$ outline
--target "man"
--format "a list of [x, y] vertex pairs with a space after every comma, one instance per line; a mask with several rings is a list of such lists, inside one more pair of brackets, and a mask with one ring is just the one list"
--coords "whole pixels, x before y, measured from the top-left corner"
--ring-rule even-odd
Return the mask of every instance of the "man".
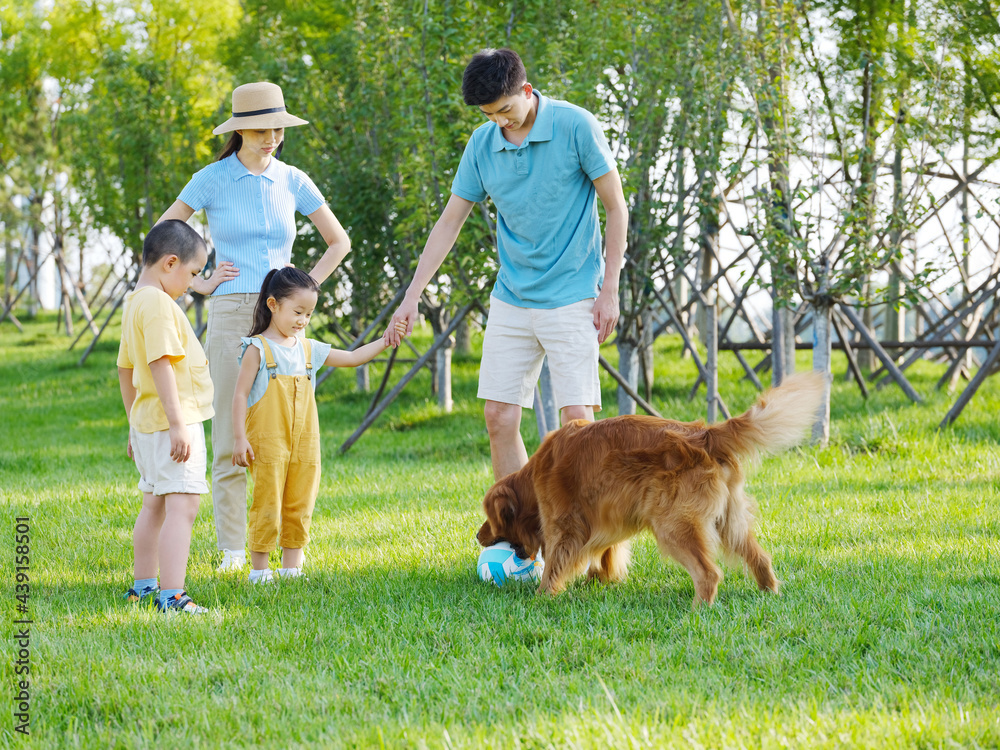
[[[464, 72], [462, 90], [465, 103], [478, 107], [489, 120], [470, 137], [452, 185], [452, 195], [430, 234], [405, 297], [389, 324], [388, 333], [391, 344], [398, 345], [397, 323], [404, 322], [409, 335], [417, 316], [419, 297], [454, 244], [475, 203], [491, 198], [497, 210], [497, 239], [500, 268], [491, 299], [480, 370], [479, 397], [484, 399], [494, 475], [497, 480], [521, 468], [529, 460], [519, 430], [522, 408], [532, 406], [533, 390], [545, 355], [548, 359], [554, 396], [563, 423], [580, 418], [591, 420], [601, 407], [597, 349], [617, 325], [619, 276], [625, 252], [628, 212], [615, 162], [599, 124], [589, 112], [566, 102], [550, 99], [533, 90], [518, 54], [508, 49], [487, 49], [475, 55]], [[597, 197], [606, 210], [606, 261], [602, 256]]]

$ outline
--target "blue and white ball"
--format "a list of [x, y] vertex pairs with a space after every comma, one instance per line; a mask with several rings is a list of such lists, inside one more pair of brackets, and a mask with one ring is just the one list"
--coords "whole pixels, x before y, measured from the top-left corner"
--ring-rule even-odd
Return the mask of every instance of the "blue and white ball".
[[544, 567], [544, 563], [540, 553], [533, 558], [523, 559], [518, 557], [509, 543], [505, 542], [499, 542], [483, 549], [478, 558], [477, 569], [480, 577], [483, 581], [492, 582], [499, 586], [509, 580], [522, 582], [540, 580]]

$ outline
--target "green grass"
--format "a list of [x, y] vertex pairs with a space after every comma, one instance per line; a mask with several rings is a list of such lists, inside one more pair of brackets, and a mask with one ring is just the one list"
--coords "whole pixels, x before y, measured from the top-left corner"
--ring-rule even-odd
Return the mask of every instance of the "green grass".
[[[800, 449], [765, 461], [749, 480], [760, 507], [760, 537], [784, 583], [782, 597], [762, 595], [742, 569], [729, 569], [714, 607], [692, 612], [693, 585], [679, 565], [662, 563], [649, 536], [637, 538], [629, 580], [612, 588], [579, 582], [555, 600], [536, 597], [529, 586], [492, 587], [478, 581], [474, 569], [481, 496], [491, 479], [488, 443], [476, 394], [476, 359], [455, 363], [455, 413], [439, 414], [424, 372], [344, 457], [337, 449], [361, 421], [370, 396], [353, 392], [353, 372], [335, 372], [319, 390], [325, 471], [307, 558], [308, 581], [254, 591], [239, 577], [218, 575], [210, 501], [206, 496], [195, 529], [187, 588], [215, 613], [206, 619], [163, 618], [121, 602], [131, 579], [131, 529], [139, 503], [134, 467], [125, 455], [126, 426], [114, 366], [118, 329], [110, 329], [83, 369], [50, 317], [28, 323], [24, 334], [0, 325], [0, 506], [3, 512], [2, 595], [8, 622], [14, 621], [14, 517], [31, 519], [31, 738], [16, 735], [10, 710], [0, 718], [3, 746], [78, 747], [283, 746], [477, 748], [732, 747], [919, 748], [1000, 746], [1000, 508], [998, 488], [1000, 384], [990, 378], [952, 430], [934, 430], [953, 398], [933, 390], [942, 369], [927, 363], [908, 371], [925, 404], [911, 405], [895, 386], [876, 392], [868, 403], [840, 376], [835, 386], [831, 445]], [[690, 420], [703, 415], [703, 401], [687, 401], [695, 370], [672, 339], [658, 343], [654, 404], [669, 416]], [[734, 412], [749, 406], [755, 394], [725, 354], [721, 391]], [[14, 696], [13, 646], [9, 638], [3, 658], [3, 695]], [[529, 452], [538, 445], [530, 412], [522, 425]], [[614, 384], [605, 379], [605, 417], [614, 413]]]

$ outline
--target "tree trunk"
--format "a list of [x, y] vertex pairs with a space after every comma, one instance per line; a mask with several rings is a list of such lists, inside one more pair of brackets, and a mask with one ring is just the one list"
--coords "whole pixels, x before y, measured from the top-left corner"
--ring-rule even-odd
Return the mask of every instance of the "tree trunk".
[[820, 409], [816, 416], [812, 431], [813, 442], [824, 446], [829, 442], [830, 428], [830, 404], [832, 341], [832, 308], [827, 304], [822, 303], [818, 304], [814, 303], [813, 308], [813, 328], [814, 332], [813, 351], [813, 370], [824, 375], [824, 391]]
[[[369, 393], [371, 388], [369, 363], [365, 363], [355, 368], [355, 375], [356, 391], [363, 393]], [[357, 311], [352, 311], [351, 318], [351, 324], [352, 328], [351, 335], [356, 336], [358, 332], [362, 331], [364, 327], [361, 319]]]
[[365, 363], [355, 368], [355, 372], [356, 388], [359, 392], [366, 393], [370, 392], [370, 371], [368, 363]]
[[470, 316], [467, 316], [460, 324], [456, 330], [455, 339], [455, 353], [464, 356], [470, 355], [472, 351], [471, 336], [471, 321]]
[[[863, 147], [860, 158], [855, 212], [859, 217], [855, 226], [857, 241], [864, 256], [869, 256], [874, 234], [877, 189], [876, 136], [876, 118], [880, 108], [881, 87], [878, 82], [875, 61], [869, 58], [865, 62], [862, 78]], [[863, 319], [866, 327], [875, 334], [876, 329], [872, 306], [865, 306]], [[869, 350], [862, 350], [860, 361], [863, 367], [867, 366], [870, 371], [874, 366], [874, 354]], [[870, 296], [871, 281], [869, 275], [865, 280], [866, 299]]]
[[706, 290], [705, 295], [707, 299], [706, 309], [707, 313], [706, 338], [706, 378], [707, 400], [707, 423], [715, 423], [718, 418], [719, 395], [718, 388], [718, 310], [716, 289], [713, 287]]
[[547, 433], [559, 428], [559, 416], [552, 391], [550, 372], [546, 358], [543, 362], [539, 378], [539, 383], [535, 390], [534, 408], [539, 437], [543, 439]]
[[436, 362], [436, 374], [438, 403], [443, 412], [450, 413], [453, 407], [451, 373], [452, 351], [455, 344], [455, 337], [449, 336], [447, 340], [440, 346], [435, 354]]
[[644, 391], [644, 396], [647, 401], [651, 401], [655, 375], [655, 355], [653, 346], [654, 342], [653, 336], [654, 322], [652, 311], [647, 308], [640, 317], [642, 326], [638, 348]]
[[794, 288], [797, 271], [793, 264], [794, 216], [789, 174], [791, 144], [787, 119], [790, 109], [786, 60], [789, 54], [788, 20], [784, 16], [786, 9], [783, 4], [761, 0], [758, 20], [758, 41], [760, 45], [762, 66], [766, 70], [767, 80], [759, 95], [762, 125], [768, 140], [769, 200], [768, 213], [769, 231], [768, 248], [773, 282], [772, 383], [777, 385], [794, 370], [794, 327], [791, 310], [787, 306]]
[[[639, 367], [639, 347], [632, 341], [621, 336], [616, 343], [619, 355], [618, 371], [633, 389], [637, 390]], [[618, 415], [636, 414], [636, 402], [627, 393], [620, 385], [617, 392]]]
[[885, 331], [885, 339], [890, 340], [903, 341], [906, 337], [905, 309], [902, 304], [904, 289], [901, 263], [903, 227], [904, 218], [903, 151], [901, 128], [906, 114], [900, 104], [896, 124], [896, 147], [893, 165], [893, 208], [890, 233], [890, 244], [894, 258], [890, 265], [888, 294], [885, 309], [886, 320]]
[[[964, 68], [965, 78], [963, 90], [963, 114], [962, 131], [963, 141], [962, 164], [962, 178], [964, 182], [961, 194], [962, 250], [962, 261], [964, 268], [964, 278], [969, 279], [971, 273], [970, 250], [970, 219], [968, 182], [969, 170], [969, 144], [971, 132], [972, 88], [971, 74], [966, 64]], [[972, 355], [972, 350], [967, 348], [964, 356], [966, 370], [971, 373], [973, 364]], [[970, 337], [971, 333], [968, 327], [963, 327], [966, 339]], [[956, 380], [951, 383], [952, 389], [958, 384]]]

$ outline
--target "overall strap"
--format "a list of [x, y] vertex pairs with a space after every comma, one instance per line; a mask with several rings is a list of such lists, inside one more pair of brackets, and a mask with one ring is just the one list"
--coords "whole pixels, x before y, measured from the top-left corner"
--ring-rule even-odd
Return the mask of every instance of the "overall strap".
[[277, 377], [277, 366], [275, 362], [270, 348], [265, 338], [260, 335], [253, 337], [257, 339], [261, 342], [265, 356], [266, 367], [270, 378], [273, 379]]
[[311, 357], [311, 343], [309, 339], [303, 338], [302, 340], [304, 351], [306, 375], [309, 380], [312, 380], [312, 369], [313, 369]]

